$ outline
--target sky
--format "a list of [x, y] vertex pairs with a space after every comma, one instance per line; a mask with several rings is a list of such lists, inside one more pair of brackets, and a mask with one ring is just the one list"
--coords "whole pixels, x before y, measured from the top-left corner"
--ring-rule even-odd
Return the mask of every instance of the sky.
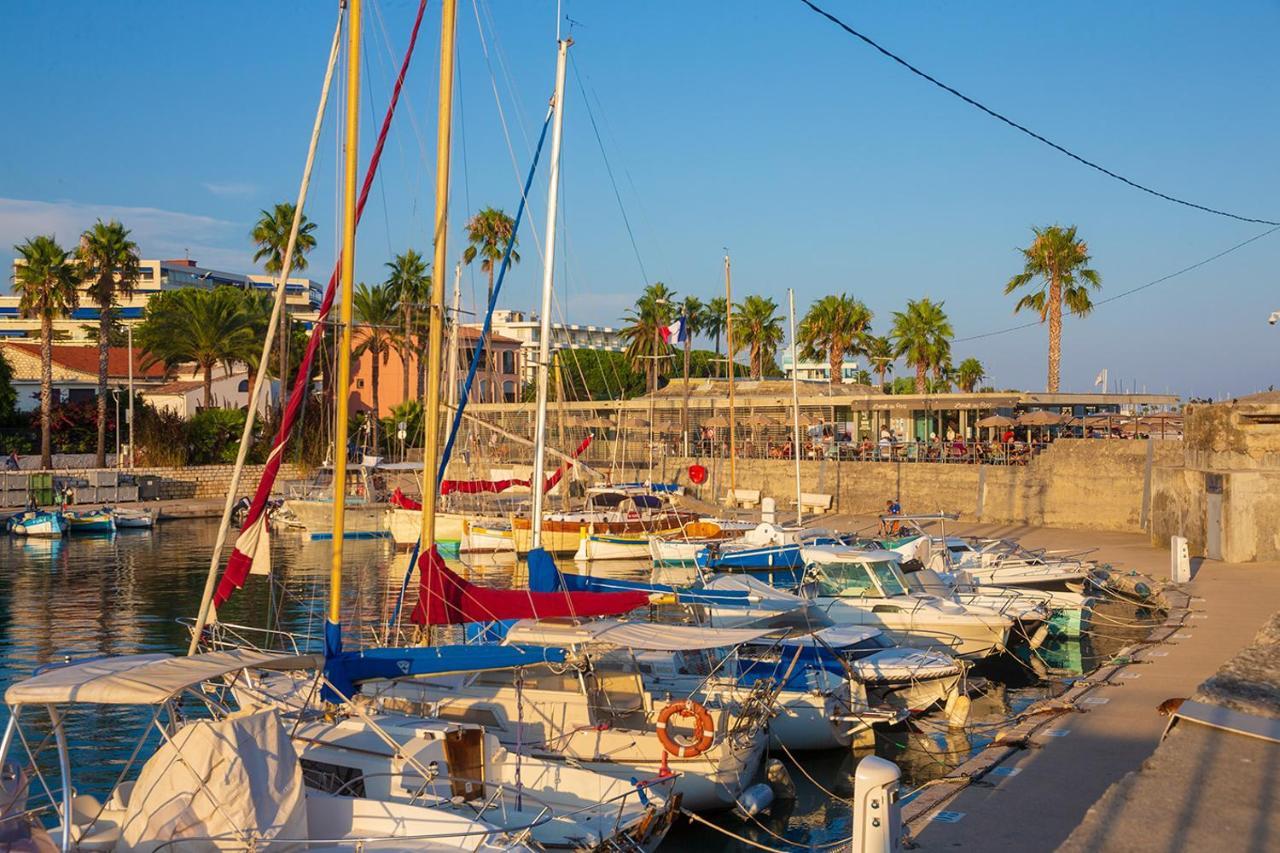
[[[921, 80], [793, 0], [635, 4], [542, 0], [460, 0], [448, 256], [459, 259], [467, 214], [487, 205], [513, 212], [554, 83], [556, 25], [574, 37], [566, 96], [555, 320], [618, 325], [644, 285], [655, 280], [704, 299], [723, 294], [723, 254], [732, 254], [735, 299], [754, 292], [785, 303], [793, 287], [799, 313], [822, 294], [846, 292], [868, 303], [883, 334], [909, 298], [942, 300], [956, 333], [952, 358], [979, 357], [996, 388], [1044, 388], [1047, 333], [1041, 326], [981, 337], [1026, 322], [1003, 291], [1035, 226], [1075, 224], [1089, 246], [1106, 298], [1196, 264], [1269, 229], [1170, 204], [1091, 171]], [[205, 266], [252, 271], [249, 231], [260, 209], [296, 196], [336, 14], [336, 3], [297, 0], [203, 3], [13, 0], [0, 13], [7, 39], [0, 58], [5, 127], [0, 158], [0, 262], [9, 270], [12, 245], [36, 233], [54, 233], [67, 245], [97, 218], [121, 218], [148, 257], [192, 257]], [[1248, 217], [1280, 221], [1280, 121], [1273, 81], [1280, 78], [1280, 6], [1272, 2], [1131, 4], [871, 3], [821, 0], [827, 9], [925, 71], [1081, 155], [1163, 192]], [[1280, 305], [1280, 232], [1065, 323], [1062, 390], [1088, 391], [1103, 367], [1115, 386], [1201, 397], [1246, 394], [1278, 382], [1280, 328], [1265, 321]], [[386, 260], [410, 246], [431, 257], [440, 7], [432, 1], [360, 233], [356, 265], [360, 280], [381, 281]], [[363, 171], [417, 5], [413, 0], [366, 0], [361, 116]], [[324, 282], [334, 259], [340, 95], [334, 87], [307, 208], [319, 241], [306, 274]], [[530, 198], [531, 218], [500, 306], [528, 310], [537, 306], [546, 215], [545, 159]], [[473, 266], [462, 273], [464, 303], [484, 297], [485, 279]]]

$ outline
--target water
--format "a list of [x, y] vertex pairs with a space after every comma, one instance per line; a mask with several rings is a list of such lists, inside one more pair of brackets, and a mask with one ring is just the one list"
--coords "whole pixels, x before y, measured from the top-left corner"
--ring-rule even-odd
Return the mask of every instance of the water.
[[[160, 524], [155, 530], [122, 532], [112, 537], [79, 537], [57, 541], [26, 541], [12, 536], [0, 540], [0, 690], [44, 664], [74, 657], [162, 652], [184, 653], [190, 636], [177, 619], [195, 616], [217, 528], [213, 521], [174, 521]], [[1040, 698], [1054, 695], [1127, 643], [1146, 633], [1148, 623], [1128, 608], [1108, 607], [1094, 637], [1050, 644], [1039, 652], [1050, 669], [1047, 679], [1039, 677], [1028, 664], [1007, 660], [975, 670], [988, 684], [974, 702], [968, 729], [951, 731], [937, 715], [878, 735], [873, 751], [900, 764], [907, 789], [948, 773], [994, 737], [1000, 722]], [[823, 845], [848, 837], [851, 816], [843, 800], [851, 796], [855, 762], [873, 749], [801, 755], [803, 767], [787, 761], [799, 794], [794, 807], [751, 824], [726, 814], [712, 818], [735, 833], [773, 847]], [[331, 542], [306, 542], [300, 535], [280, 534], [272, 538], [272, 557], [286, 592], [273, 598], [262, 578], [252, 578], [219, 614], [223, 622], [262, 626], [270, 619], [275, 628], [319, 637]], [[68, 722], [77, 789], [101, 796], [108, 792], [144, 730], [148, 717], [132, 707], [82, 706]], [[348, 645], [366, 641], [390, 610], [406, 563], [388, 541], [347, 541], [343, 613]], [[669, 847], [732, 851], [753, 849], [708, 828], [681, 827], [670, 836]], [[508, 587], [517, 576], [509, 559], [489, 558], [463, 569], [474, 581]], [[611, 564], [606, 572], [637, 579], [648, 574], [644, 565]], [[416, 602], [416, 586], [411, 586], [408, 603]]]

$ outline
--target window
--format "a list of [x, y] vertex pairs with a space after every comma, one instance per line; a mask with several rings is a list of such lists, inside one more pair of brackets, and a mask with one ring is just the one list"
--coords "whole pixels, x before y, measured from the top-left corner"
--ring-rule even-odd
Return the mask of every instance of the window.
[[357, 389], [363, 389], [365, 386], [365, 382], [363, 378], [358, 378], [356, 381], [356, 385]]
[[905, 581], [896, 565], [893, 561], [877, 561], [870, 564], [871, 569], [879, 583], [887, 595], [891, 596], [898, 595], [905, 595], [907, 591]]
[[503, 383], [503, 392], [504, 402], [510, 403], [517, 402], [516, 385], [514, 381], [508, 380]]
[[516, 372], [515, 365], [515, 353], [510, 350], [504, 350], [501, 354], [501, 372], [505, 374], [513, 374]]
[[247, 393], [249, 390], [249, 383], [247, 379], [243, 379], [238, 383], [237, 390], [241, 393]]
[[96, 393], [94, 389], [84, 388], [73, 388], [68, 391], [67, 398], [69, 403], [81, 403], [90, 401], [96, 399]]
[[834, 563], [830, 564], [820, 564], [822, 575], [819, 581], [819, 593], [823, 596], [846, 597], [879, 597], [879, 591], [867, 570], [866, 566], [860, 563]]

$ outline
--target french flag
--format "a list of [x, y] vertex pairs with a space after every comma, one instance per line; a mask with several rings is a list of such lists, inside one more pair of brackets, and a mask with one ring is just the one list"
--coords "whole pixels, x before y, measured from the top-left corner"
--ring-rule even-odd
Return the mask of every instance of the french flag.
[[660, 334], [663, 341], [668, 344], [681, 344], [685, 342], [687, 336], [685, 329], [685, 319], [682, 316], [669, 326], [660, 327]]

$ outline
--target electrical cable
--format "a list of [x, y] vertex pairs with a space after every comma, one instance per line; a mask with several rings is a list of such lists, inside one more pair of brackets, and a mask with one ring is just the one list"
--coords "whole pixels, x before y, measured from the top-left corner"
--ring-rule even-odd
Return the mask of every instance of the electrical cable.
[[1212, 214], [1244, 222], [1276, 226], [1280, 226], [1280, 221], [1275, 221], [1245, 216], [1188, 201], [1151, 188], [1121, 175], [1079, 155], [985, 105], [923, 71], [809, 0], [798, 0], [808, 8], [911, 72], [986, 114], [1086, 166], [1138, 190], [1173, 203]]

